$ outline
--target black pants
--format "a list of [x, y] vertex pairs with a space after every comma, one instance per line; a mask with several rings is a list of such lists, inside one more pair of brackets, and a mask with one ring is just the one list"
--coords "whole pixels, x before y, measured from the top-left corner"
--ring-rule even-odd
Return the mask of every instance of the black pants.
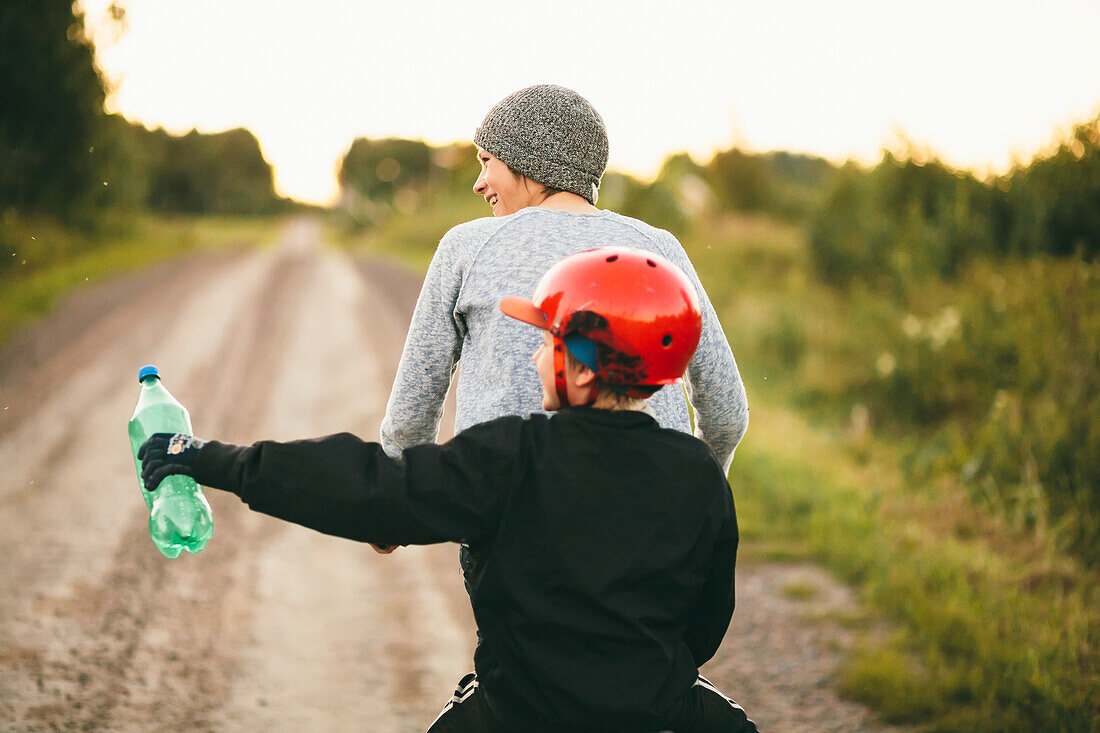
[[[708, 681], [700, 675], [693, 687], [685, 697], [680, 709], [669, 727], [672, 733], [757, 733], [757, 726], [748, 717], [742, 708], [724, 695]], [[496, 720], [486, 704], [484, 695], [478, 695], [478, 681], [475, 673], [469, 673], [460, 680], [455, 692], [437, 719], [429, 728], [428, 733], [513, 733]]]

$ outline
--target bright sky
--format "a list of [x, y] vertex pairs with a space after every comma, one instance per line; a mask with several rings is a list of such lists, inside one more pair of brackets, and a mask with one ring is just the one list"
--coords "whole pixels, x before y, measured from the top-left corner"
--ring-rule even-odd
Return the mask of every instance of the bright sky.
[[[903, 138], [930, 149], [949, 163], [982, 171], [1003, 169], [1049, 145], [1057, 135], [1100, 112], [1100, 3], [1095, 0], [832, 0], [714, 0], [611, 0], [475, 3], [464, 0], [262, 0], [119, 0], [127, 11], [127, 29], [117, 41], [98, 36], [100, 65], [116, 89], [107, 106], [133, 120], [179, 133], [245, 127], [256, 133], [282, 194], [310, 202], [329, 203], [337, 194], [335, 171], [354, 137], [400, 136], [438, 144], [469, 139], [492, 104], [529, 83], [558, 83], [578, 90], [599, 109], [609, 128], [612, 168], [652, 176], [666, 155], [686, 149], [700, 162], [733, 145], [756, 151], [781, 149], [872, 162]], [[92, 27], [110, 0], [83, 0]]]

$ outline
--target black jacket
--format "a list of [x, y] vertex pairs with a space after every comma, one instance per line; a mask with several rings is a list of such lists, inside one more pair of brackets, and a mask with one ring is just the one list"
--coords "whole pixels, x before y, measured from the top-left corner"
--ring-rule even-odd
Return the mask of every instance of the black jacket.
[[421, 445], [404, 451], [404, 463], [387, 458], [380, 446], [344, 433], [320, 439], [239, 447], [208, 441], [193, 466], [198, 482], [238, 494], [253, 509], [333, 535], [380, 544], [468, 543], [474, 563], [467, 577], [473, 610], [482, 638], [474, 657], [482, 692], [499, 714], [530, 731], [540, 719], [550, 728], [606, 730], [659, 730], [697, 678], [697, 667], [713, 657], [729, 624], [734, 606], [734, 570], [738, 533], [730, 488], [709, 447], [689, 434], [663, 429], [645, 413], [567, 407], [553, 416], [505, 417], [469, 428], [444, 445]]

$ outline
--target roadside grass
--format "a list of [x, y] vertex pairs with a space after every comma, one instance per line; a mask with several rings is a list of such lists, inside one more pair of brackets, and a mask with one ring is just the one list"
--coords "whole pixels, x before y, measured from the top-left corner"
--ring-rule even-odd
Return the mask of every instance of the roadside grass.
[[684, 240], [725, 325], [749, 391], [751, 427], [738, 451], [731, 475], [747, 556], [779, 560], [815, 560], [858, 589], [870, 613], [897, 629], [892, 635], [867, 636], [840, 673], [841, 692], [875, 707], [890, 722], [917, 724], [928, 731], [1100, 730], [1099, 579], [1061, 551], [1056, 537], [1020, 529], [975, 507], [950, 475], [916, 481], [904, 471], [907, 442], [875, 435], [857, 404], [850, 412], [810, 409], [795, 398], [797, 381], [828, 382], [830, 364], [813, 352], [814, 344], [828, 342], [833, 353], [860, 336], [861, 318], [893, 317], [815, 285], [808, 275], [801, 232], [786, 225], [732, 219], [710, 223]]
[[490, 215], [490, 209], [481, 198], [470, 194], [459, 198], [443, 195], [421, 203], [417, 213], [396, 211], [377, 226], [369, 228], [357, 228], [348, 220], [330, 225], [328, 241], [340, 248], [352, 251], [365, 252], [401, 261], [423, 272], [427, 269], [439, 241], [448, 230], [459, 223]]
[[803, 582], [793, 582], [787, 584], [780, 589], [781, 594], [788, 599], [798, 601], [808, 601], [813, 599], [818, 595], [819, 589], [814, 584]]
[[45, 313], [66, 293], [104, 277], [138, 269], [156, 262], [199, 250], [224, 250], [244, 246], [264, 246], [274, 241], [283, 220], [266, 218], [164, 218], [140, 216], [121, 224], [108, 227], [105, 233], [91, 234], [63, 228], [50, 221], [4, 221], [4, 250], [0, 255], [11, 258], [11, 264], [0, 272], [0, 344], [4, 343], [15, 328]]
[[949, 494], [947, 487], [908, 487], [891, 448], [884, 445], [870, 462], [852, 457], [847, 435], [812, 425], [794, 411], [771, 402], [770, 395], [759, 393], [753, 405], [751, 429], [739, 449], [731, 476], [747, 553], [773, 559], [814, 559], [860, 590], [863, 602], [898, 629], [893, 636], [868, 638], [840, 673], [842, 692], [871, 705], [889, 721], [924, 724], [932, 731], [996, 731], [1026, 729], [1085, 731], [1096, 730], [1097, 641], [1096, 612], [1100, 600], [1095, 579], [1058, 554], [1057, 548], [1020, 538]]

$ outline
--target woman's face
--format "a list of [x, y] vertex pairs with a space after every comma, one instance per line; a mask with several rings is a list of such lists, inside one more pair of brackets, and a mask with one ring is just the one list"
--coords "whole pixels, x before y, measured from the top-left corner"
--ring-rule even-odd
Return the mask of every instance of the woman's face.
[[542, 199], [541, 188], [522, 175], [515, 174], [503, 163], [490, 153], [479, 147], [476, 152], [481, 166], [481, 171], [473, 187], [473, 191], [484, 198], [491, 207], [494, 216], [499, 217], [509, 215], [529, 206], [536, 205]]

